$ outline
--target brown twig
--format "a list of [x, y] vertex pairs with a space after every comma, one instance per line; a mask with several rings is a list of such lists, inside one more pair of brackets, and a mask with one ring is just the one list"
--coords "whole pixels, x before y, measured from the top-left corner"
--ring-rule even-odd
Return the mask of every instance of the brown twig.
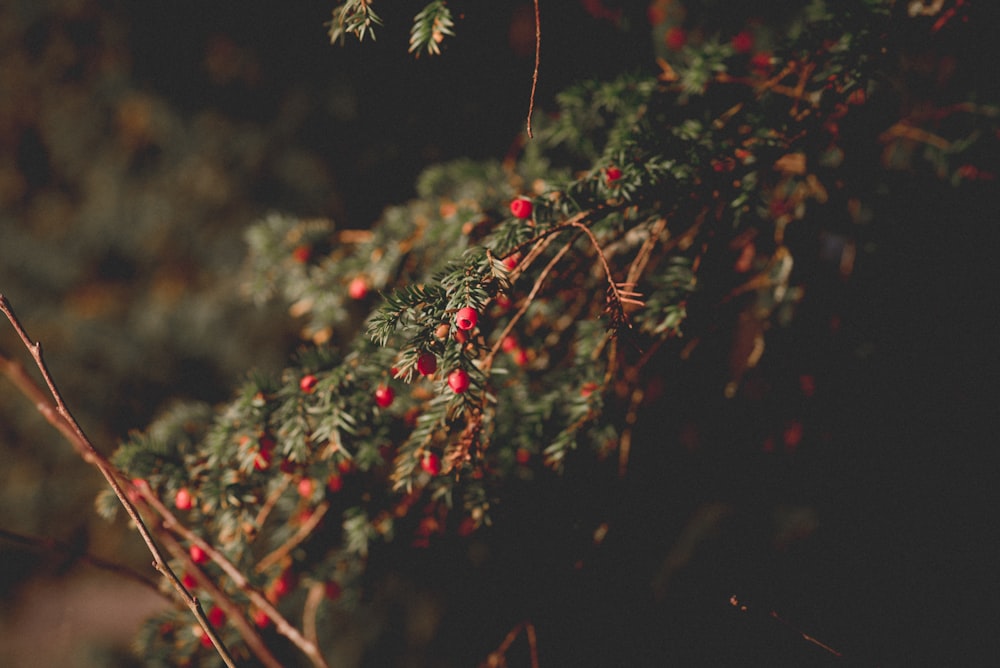
[[[804, 640], [822, 649], [833, 656], [840, 657], [844, 656], [839, 651], [800, 630], [779, 615], [773, 609], [767, 613], [769, 617], [785, 626], [798, 635]], [[742, 612], [749, 612], [751, 608], [745, 603], [740, 601], [736, 595], [732, 595], [729, 600], [731, 605]]]
[[541, 40], [540, 27], [540, 21], [539, 0], [534, 0], [535, 38], [535, 57], [531, 88], [529, 100], [529, 106], [526, 124], [527, 137], [533, 138], [531, 121], [533, 112], [540, 60], [540, 44]]
[[329, 509], [329, 503], [325, 501], [318, 505], [308, 518], [290, 539], [259, 561], [255, 568], [256, 572], [263, 572], [279, 562], [312, 533], [315, 528]]
[[611, 296], [612, 304], [618, 311], [622, 321], [631, 326], [624, 311], [624, 304], [629, 303], [634, 305], [643, 306], [643, 301], [634, 298], [640, 295], [632, 290], [622, 290], [621, 287], [628, 287], [627, 284], [619, 284], [614, 281], [612, 272], [606, 257], [597, 239], [589, 227], [580, 222], [575, 222], [571, 225], [578, 228], [586, 234], [595, 250], [604, 270], [608, 283], [608, 289]]
[[[13, 365], [4, 358], [4, 369], [19, 388], [28, 389], [27, 396], [35, 401], [37, 410], [66, 437], [87, 462], [97, 467], [134, 523], [137, 530], [154, 559], [153, 566], [164, 575], [195, 616], [226, 665], [235, 668], [232, 657], [210, 624], [197, 598], [190, 594], [169, 566], [162, 552], [152, 537], [137, 509], [123, 489], [119, 480], [121, 476], [115, 467], [97, 451], [67, 407], [43, 358], [41, 344], [31, 340], [6, 297], [0, 293], [0, 307], [33, 359], [43, 378], [55, 403], [54, 408], [26, 373], [19, 377], [16, 372], [19, 365]], [[25, 387], [25, 381], [35, 389]]]
[[194, 564], [186, 550], [167, 530], [161, 534], [161, 539], [168, 550], [178, 560], [186, 563], [186, 570], [196, 581], [200, 589], [206, 592], [217, 606], [225, 612], [227, 621], [235, 627], [246, 644], [263, 665], [269, 668], [282, 668], [282, 664], [276, 659], [252, 625], [245, 618], [243, 609], [237, 605], [223, 592], [216, 585], [203, 571]]
[[[68, 543], [50, 538], [31, 536], [0, 528], [0, 537], [13, 542], [45, 550], [54, 551], [68, 554], [99, 569], [104, 570], [134, 581], [153, 591], [173, 603], [176, 600], [168, 596], [155, 582], [144, 575], [124, 565], [109, 561], [95, 555], [80, 550]], [[0, 358], [1, 365], [4, 359]]]
[[487, 658], [481, 665], [481, 668], [491, 668], [506, 665], [506, 653], [523, 630], [529, 646], [531, 668], [539, 668], [537, 649], [537, 639], [534, 625], [529, 621], [525, 621], [518, 624], [509, 631], [500, 644]]
[[306, 638], [311, 642], [318, 645], [319, 642], [317, 628], [317, 616], [320, 605], [325, 596], [326, 587], [324, 583], [316, 581], [309, 588], [303, 610], [303, 632]]
[[530, 306], [548, 275], [571, 248], [576, 238], [575, 237], [566, 243], [540, 272], [531, 290], [522, 302], [518, 310], [510, 319], [484, 360], [482, 367], [484, 371], [491, 368], [493, 360], [500, 349], [503, 341], [511, 332]]
[[179, 522], [170, 510], [156, 497], [147, 490], [141, 490], [143, 496], [161, 516], [166, 527], [179, 535], [185, 540], [200, 547], [205, 553], [232, 581], [235, 587], [246, 594], [249, 599], [275, 623], [275, 628], [286, 637], [308, 657], [317, 668], [330, 668], [315, 645], [307, 640], [274, 606], [268, 599], [252, 586], [244, 574], [224, 555], [198, 535]]
[[921, 128], [914, 127], [904, 120], [896, 123], [879, 136], [879, 140], [886, 143], [896, 138], [903, 138], [926, 144], [935, 148], [946, 150], [950, 148], [951, 144], [948, 140], [925, 130]]
[[258, 513], [254, 521], [254, 533], [250, 538], [251, 542], [256, 536], [256, 532], [262, 528], [268, 517], [282, 495], [288, 487], [291, 480], [291, 476], [285, 476], [280, 483], [270, 494]]

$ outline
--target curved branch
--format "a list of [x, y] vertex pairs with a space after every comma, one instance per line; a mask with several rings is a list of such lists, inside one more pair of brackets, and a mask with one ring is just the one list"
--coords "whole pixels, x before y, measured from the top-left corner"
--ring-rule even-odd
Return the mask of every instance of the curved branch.
[[153, 566], [164, 575], [192, 612], [227, 666], [235, 668], [233, 659], [208, 620], [197, 598], [187, 591], [175, 573], [170, 569], [162, 552], [153, 539], [140, 514], [119, 481], [122, 476], [112, 464], [97, 451], [67, 407], [44, 360], [40, 343], [31, 340], [6, 297], [0, 293], [0, 308], [31, 355], [44, 380], [55, 403], [54, 408], [20, 365], [3, 358], [3, 370], [26, 395], [35, 401], [36, 409], [65, 436], [86, 462], [97, 467], [108, 483], [131, 519], [154, 559]]

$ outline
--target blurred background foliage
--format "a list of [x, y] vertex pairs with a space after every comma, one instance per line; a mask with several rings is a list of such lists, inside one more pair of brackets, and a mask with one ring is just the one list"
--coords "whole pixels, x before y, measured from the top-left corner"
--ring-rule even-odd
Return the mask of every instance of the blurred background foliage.
[[[507, 153], [524, 125], [534, 48], [531, 3], [470, 4], [442, 59], [406, 57], [411, 7], [385, 2], [378, 42], [331, 49], [324, 34], [332, 3], [9, 0], [0, 4], [0, 284], [35, 338], [44, 342], [50, 365], [78, 419], [105, 453], [177, 397], [221, 402], [251, 366], [275, 372], [298, 345], [298, 325], [280, 307], [253, 308], [239, 290], [246, 226], [270, 211], [335, 219], [341, 228], [366, 228], [386, 205], [413, 197], [417, 173], [427, 164], [457, 157], [498, 158]], [[624, 651], [628, 642], [674, 643], [673, 656], [689, 665], [734, 665], [727, 649], [704, 645], [707, 634], [726, 633], [746, 666], [755, 656], [820, 661], [767, 621], [737, 622], [718, 612], [734, 583], [756, 582], [747, 597], [783, 604], [782, 613], [861, 655], [894, 657], [900, 665], [932, 665], [939, 659], [1000, 653], [990, 632], [997, 615], [982, 614], [998, 581], [981, 545], [994, 528], [988, 450], [996, 436], [982, 428], [995, 417], [994, 279], [997, 203], [995, 181], [941, 179], [940, 155], [901, 142], [854, 155], [855, 179], [883, 183], [873, 225], [850, 284], [813, 282], [821, 300], [805, 303], [795, 328], [774, 334], [773, 351], [747, 379], [749, 402], [729, 402], [694, 369], [670, 369], [673, 384], [691, 389], [679, 411], [665, 423], [643, 425], [645, 440], [679, 433], [678, 445], [633, 464], [672, 470], [669, 482], [655, 477], [620, 503], [626, 543], [649, 551], [595, 556], [600, 571], [644, 572], [673, 544], [659, 577], [672, 584], [673, 606], [649, 608], [646, 624], [628, 628], [615, 611], [633, 603], [635, 579], [523, 583], [524, 591], [556, 591], [585, 608], [593, 597], [606, 603], [605, 612], [549, 642], [571, 644], [573, 634], [621, 636], [612, 645], [641, 665], [639, 650]], [[90, 511], [100, 481], [5, 382], [0, 385], [0, 529], [67, 540], [69, 552], [33, 548], [0, 539], [0, 628], [13, 629], [26, 597], [46, 594], [66, 606], [72, 586], [34, 587], [74, 569], [74, 552], [85, 550], [145, 569], [149, 557], [121, 523], [109, 527]], [[646, 12], [672, 2], [542, 3], [545, 31], [538, 103], [543, 110], [569, 82], [656, 67]], [[969, 98], [996, 102], [996, 10], [970, 2], [971, 28], [899, 43], [891, 103], [871, 107], [863, 122], [889, 127], [898, 117]], [[553, 491], [536, 530], [575, 512], [558, 504], [580, 497], [595, 505], [613, 501], [583, 478]], [[708, 26], [732, 33], [746, 22], [750, 8], [708, 0], [699, 4]], [[116, 665], [127, 660], [99, 641], [74, 656], [79, 665]], [[555, 534], [527, 554], [502, 555], [512, 568], [562, 549]], [[394, 564], [404, 575], [438, 567], [437, 583], [451, 576], [440, 563]], [[775, 26], [793, 2], [776, 2], [755, 15]], [[45, 618], [34, 631], [54, 645], [61, 631]], [[449, 595], [472, 598], [476, 584], [461, 579]], [[760, 433], [761, 414], [787, 427], [779, 433]], [[20, 355], [11, 331], [3, 328], [0, 350]], [[691, 631], [686, 641], [657, 635], [670, 626]], [[771, 449], [803, 451], [797, 459], [768, 457]], [[649, 500], [668, 511], [650, 525]], [[475, 660], [454, 649], [457, 638], [438, 639], [462, 660]], [[696, 551], [702, 555], [681, 579], [675, 576]], [[976, 157], [998, 174], [996, 154]], [[128, 598], [136, 618], [143, 603]], [[613, 21], [597, 8], [618, 9]], [[918, 169], [884, 171], [907, 163]]]

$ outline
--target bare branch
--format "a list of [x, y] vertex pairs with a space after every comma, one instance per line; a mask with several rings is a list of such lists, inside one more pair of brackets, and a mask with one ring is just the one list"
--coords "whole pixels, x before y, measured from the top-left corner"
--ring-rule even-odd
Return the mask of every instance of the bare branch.
[[174, 572], [170, 569], [162, 552], [152, 537], [137, 509], [123, 489], [120, 481], [123, 477], [108, 460], [96, 450], [68, 409], [44, 361], [40, 343], [31, 340], [6, 297], [0, 293], [0, 308], [33, 358], [55, 402], [55, 410], [27, 374], [17, 375], [18, 366], [3, 358], [2, 368], [18, 387], [27, 391], [26, 396], [35, 401], [37, 410], [65, 436], [86, 461], [99, 469], [131, 519], [154, 559], [153, 566], [164, 575], [195, 616], [227, 666], [235, 668], [232, 657], [210, 624], [198, 600], [188, 592]]

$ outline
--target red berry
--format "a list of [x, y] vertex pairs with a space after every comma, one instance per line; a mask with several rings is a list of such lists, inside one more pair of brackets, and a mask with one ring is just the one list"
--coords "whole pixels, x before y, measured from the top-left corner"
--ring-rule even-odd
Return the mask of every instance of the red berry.
[[614, 182], [621, 178], [622, 174], [621, 170], [616, 167], [609, 167], [606, 171], [606, 178], [609, 183]]
[[679, 50], [684, 47], [687, 41], [687, 34], [685, 30], [677, 25], [667, 30], [664, 37], [666, 45], [670, 50]]
[[470, 380], [467, 372], [463, 369], [459, 368], [452, 371], [448, 377], [448, 386], [456, 393], [463, 393], [470, 387]]
[[185, 573], [182, 578], [182, 583], [184, 587], [190, 590], [197, 586], [197, 580], [194, 576], [189, 573]]
[[511, 352], [515, 350], [519, 347], [517, 338], [512, 335], [508, 335], [502, 340], [501, 345], [501, 349], [505, 352]]
[[209, 611], [207, 616], [210, 623], [217, 628], [224, 624], [226, 617], [226, 613], [220, 608], [214, 605]]
[[367, 296], [369, 288], [368, 281], [363, 277], [358, 276], [351, 280], [348, 286], [348, 293], [351, 298], [355, 300], [362, 300]]
[[342, 474], [346, 474], [351, 472], [354, 468], [354, 463], [351, 459], [343, 458], [338, 463], [338, 469]]
[[339, 599], [342, 593], [342, 589], [337, 581], [332, 580], [325, 583], [325, 594], [328, 599], [333, 600]]
[[416, 366], [419, 373], [425, 376], [431, 375], [436, 371], [437, 365], [437, 360], [434, 354], [428, 351], [421, 354], [418, 359]]
[[208, 648], [212, 648], [213, 644], [210, 636], [206, 633], [199, 627], [197, 630], [200, 634], [200, 644], [204, 647]]
[[478, 314], [476, 310], [470, 307], [464, 307], [459, 309], [456, 315], [456, 324], [460, 330], [470, 330], [476, 326], [478, 319]]
[[425, 455], [421, 461], [421, 469], [425, 472], [433, 476], [438, 475], [441, 471], [441, 463], [440, 458], [437, 454], [430, 452]]
[[254, 466], [255, 470], [262, 471], [267, 470], [270, 465], [272, 457], [272, 453], [271, 449], [262, 449], [254, 456]]
[[181, 488], [175, 495], [174, 503], [176, 508], [183, 511], [189, 510], [192, 506], [192, 496], [187, 488]]
[[751, 67], [759, 74], [767, 74], [770, 70], [772, 66], [772, 59], [770, 54], [766, 52], [760, 52], [751, 57]]
[[194, 544], [189, 547], [189, 554], [192, 560], [196, 564], [201, 564], [206, 563], [209, 559], [207, 554], [199, 545]]
[[532, 217], [533, 206], [530, 200], [522, 198], [518, 198], [511, 201], [510, 206], [511, 213], [518, 219], [528, 219]]
[[300, 245], [295, 248], [292, 253], [294, 260], [302, 264], [308, 263], [312, 255], [312, 250], [310, 246], [306, 245]]
[[253, 613], [253, 622], [257, 627], [262, 629], [266, 628], [270, 625], [271, 621], [266, 612], [258, 610]]
[[297, 485], [297, 489], [300, 496], [307, 499], [311, 497], [315, 488], [315, 482], [310, 478], [302, 478]]
[[130, 501], [135, 504], [142, 502], [142, 493], [149, 490], [148, 482], [144, 479], [140, 478], [135, 478], [131, 480], [132, 488], [127, 490], [127, 495]]
[[531, 451], [525, 448], [520, 448], [516, 450], [515, 456], [516, 460], [519, 464], [524, 465], [530, 462], [532, 455]]
[[296, 577], [291, 571], [286, 570], [270, 585], [267, 598], [273, 602], [285, 596], [290, 593], [296, 582]]
[[330, 492], [335, 493], [340, 491], [343, 487], [343, 483], [342, 476], [338, 474], [333, 474], [328, 477], [327, 483], [327, 487]]
[[514, 361], [518, 366], [525, 366], [529, 361], [529, 357], [527, 352], [522, 348], [518, 347], [511, 353]]
[[315, 375], [307, 374], [300, 379], [299, 386], [302, 392], [309, 394], [313, 392], [318, 382], [318, 380]]
[[734, 36], [732, 40], [732, 44], [736, 52], [742, 54], [748, 53], [753, 49], [754, 41], [752, 34], [747, 31], [741, 31]]
[[376, 403], [379, 407], [386, 408], [392, 404], [394, 399], [394, 391], [390, 387], [383, 385], [379, 385], [374, 394]]

